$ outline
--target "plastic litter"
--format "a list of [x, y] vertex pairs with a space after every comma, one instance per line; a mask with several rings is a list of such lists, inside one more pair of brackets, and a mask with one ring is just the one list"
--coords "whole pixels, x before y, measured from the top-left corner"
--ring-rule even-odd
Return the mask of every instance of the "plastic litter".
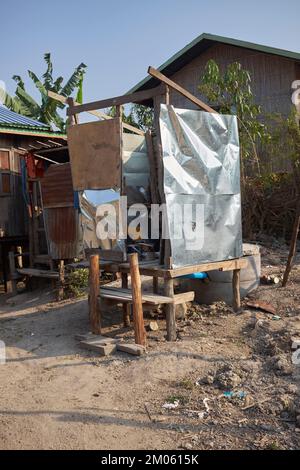
[[169, 403], [168, 402], [163, 404], [162, 407], [162, 408], [167, 409], [176, 409], [179, 405], [179, 401], [177, 400], [173, 401], [175, 402]]

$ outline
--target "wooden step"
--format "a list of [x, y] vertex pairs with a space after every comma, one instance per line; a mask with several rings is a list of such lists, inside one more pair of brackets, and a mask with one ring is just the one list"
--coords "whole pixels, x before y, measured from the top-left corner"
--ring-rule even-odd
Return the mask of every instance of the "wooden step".
[[[156, 294], [148, 293], [142, 293], [142, 304], [154, 305], [167, 304], [172, 303], [179, 304], [194, 300], [194, 292], [188, 292], [184, 293], [176, 294], [174, 298]], [[132, 293], [131, 289], [120, 288], [114, 287], [100, 287], [100, 297], [104, 299], [117, 301], [120, 303], [132, 303]]]
[[33, 277], [41, 277], [53, 279], [59, 279], [59, 273], [55, 271], [45, 270], [30, 268], [21, 268], [16, 271], [20, 274]]

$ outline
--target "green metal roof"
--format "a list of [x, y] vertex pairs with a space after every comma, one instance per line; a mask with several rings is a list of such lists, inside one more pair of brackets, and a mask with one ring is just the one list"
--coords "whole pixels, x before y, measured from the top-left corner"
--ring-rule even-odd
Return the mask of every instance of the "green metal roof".
[[[200, 54], [216, 43], [222, 43], [270, 54], [284, 57], [293, 60], [300, 61], [300, 53], [293, 52], [280, 49], [257, 44], [221, 36], [203, 33], [161, 65], [158, 70], [168, 76], [170, 76], [175, 73]], [[158, 85], [159, 81], [151, 76], [147, 76], [130, 90], [127, 92], [130, 93], [151, 88]]]

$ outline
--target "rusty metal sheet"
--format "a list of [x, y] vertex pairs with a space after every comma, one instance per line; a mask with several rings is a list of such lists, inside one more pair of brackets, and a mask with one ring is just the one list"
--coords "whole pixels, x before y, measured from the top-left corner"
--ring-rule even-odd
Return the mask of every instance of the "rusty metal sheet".
[[117, 189], [121, 187], [122, 124], [119, 118], [109, 120], [93, 122], [70, 126], [68, 129], [68, 143], [72, 174], [73, 186], [75, 190], [109, 189]]
[[68, 207], [74, 207], [74, 197], [70, 163], [63, 164], [51, 165], [47, 170], [44, 176], [41, 180], [41, 188], [43, 204], [43, 208]]
[[79, 257], [82, 252], [81, 230], [78, 211], [72, 207], [64, 207], [58, 208], [49, 208], [44, 210], [44, 218], [49, 254], [53, 259], [70, 259]]

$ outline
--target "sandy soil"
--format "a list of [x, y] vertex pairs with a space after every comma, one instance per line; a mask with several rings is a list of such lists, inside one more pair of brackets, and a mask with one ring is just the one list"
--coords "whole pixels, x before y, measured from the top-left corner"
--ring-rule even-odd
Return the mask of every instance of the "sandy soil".
[[[237, 316], [224, 304], [220, 303], [207, 307], [192, 305], [189, 309], [187, 319], [178, 321], [178, 342], [169, 344], [165, 340], [165, 321], [158, 316], [159, 332], [148, 332], [149, 346], [146, 356], [137, 358], [121, 353], [108, 357], [100, 357], [79, 347], [73, 335], [88, 333], [87, 299], [57, 303], [51, 301], [52, 292], [48, 291], [25, 293], [9, 300], [4, 295], [0, 299], [0, 339], [6, 343], [7, 363], [0, 366], [0, 449], [290, 449], [300, 448], [299, 420], [300, 410], [300, 366], [294, 366], [291, 361], [291, 336], [300, 333], [300, 269], [295, 268], [289, 286], [284, 289], [278, 286], [262, 286], [249, 297], [271, 302], [281, 320], [274, 320], [273, 315], [245, 308], [244, 312]], [[274, 245], [263, 248], [263, 273], [280, 275], [283, 271], [287, 253], [286, 247]], [[122, 328], [120, 309], [104, 313], [104, 334], [121, 337], [126, 341], [132, 341], [132, 330]], [[237, 393], [232, 397], [224, 396], [224, 390]], [[174, 404], [174, 409], [162, 408], [165, 403]]]

